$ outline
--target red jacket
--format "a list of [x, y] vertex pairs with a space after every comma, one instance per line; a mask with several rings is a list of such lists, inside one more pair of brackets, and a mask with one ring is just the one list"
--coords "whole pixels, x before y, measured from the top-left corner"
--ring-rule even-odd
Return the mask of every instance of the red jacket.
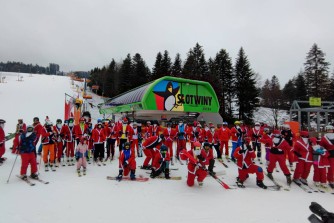
[[61, 129], [60, 128], [59, 130], [55, 124], [53, 127], [53, 130], [55, 134], [56, 140], [57, 142], [61, 142], [63, 139], [60, 134], [61, 132], [62, 127], [63, 128], [64, 128], [63, 124]]
[[47, 127], [43, 127], [42, 132], [42, 141], [41, 141], [43, 145], [50, 144], [54, 144], [56, 141], [56, 136], [53, 131], [53, 127], [49, 127], [51, 128], [51, 131], [49, 131], [45, 128]]
[[233, 142], [237, 142], [238, 140], [238, 136], [236, 135], [240, 132], [235, 128], [237, 127], [233, 127], [231, 130], [232, 143]]
[[219, 133], [220, 141], [224, 142], [229, 141], [229, 140], [231, 136], [231, 130], [227, 127], [225, 128], [221, 127], [220, 129], [219, 127], [219, 131], [218, 129]]
[[273, 154], [285, 154], [290, 156], [291, 152], [291, 147], [288, 142], [284, 139], [282, 138], [280, 142], [276, 146], [273, 142], [271, 149], [270, 147], [270, 152]]
[[152, 136], [159, 136], [159, 135], [161, 131], [160, 125], [159, 127], [158, 125], [156, 126], [153, 125], [151, 129], [152, 130], [151, 135]]
[[119, 134], [118, 135], [118, 131], [119, 131], [117, 126], [116, 125], [108, 127], [109, 129], [109, 130], [105, 132], [109, 133], [110, 134], [105, 136], [112, 139], [117, 139]]
[[131, 163], [135, 161], [135, 151], [132, 149], [130, 149], [130, 157], [126, 160], [125, 159], [125, 155], [123, 149], [121, 152], [119, 158], [119, 169], [124, 169], [123, 165], [124, 161], [126, 161], [130, 164]]
[[62, 129], [61, 130], [60, 134], [64, 136], [64, 140], [67, 142], [72, 142], [74, 141], [73, 136], [73, 130], [74, 126], [72, 129], [67, 125], [63, 125]]
[[150, 125], [148, 126], [147, 126], [143, 128], [144, 138], [146, 139], [152, 136], [152, 127], [154, 126]]
[[265, 147], [272, 147], [272, 137], [269, 135], [265, 133], [264, 133], [260, 140], [261, 143], [265, 144]]
[[214, 137], [215, 132], [212, 132], [211, 129], [207, 129], [205, 132], [205, 140], [207, 140], [207, 142], [212, 143], [213, 143]]
[[334, 140], [330, 140], [327, 135], [326, 133], [321, 139], [320, 143], [319, 144], [324, 147], [328, 152], [329, 150], [329, 153], [333, 153], [334, 147]]
[[0, 148], [3, 147], [1, 148], [5, 148], [5, 140], [6, 142], [5, 137], [5, 133], [3, 129], [3, 128], [0, 127]]
[[36, 140], [37, 138], [36, 143], [37, 143], [41, 135], [42, 135], [43, 127], [40, 123], [39, 121], [36, 125], [34, 122], [33, 127], [34, 125], [34, 131], [36, 134]]
[[162, 143], [161, 139], [157, 136], [152, 136], [150, 137], [144, 141], [142, 145], [143, 149], [151, 149], [156, 150], [156, 149], [160, 150], [160, 145], [161, 147]]
[[[201, 161], [194, 155], [193, 150], [188, 151], [182, 150], [180, 153], [180, 158], [183, 160], [189, 160], [188, 163], [188, 171], [193, 174], [195, 174], [197, 169], [200, 168], [205, 168], [206, 160], [206, 154], [204, 150], [205, 149], [201, 149], [201, 153], [200, 153], [205, 160]], [[193, 160], [189, 159], [188, 158], [184, 153], [187, 153], [194, 157], [194, 158], [196, 161], [196, 163]], [[196, 164], [199, 164], [202, 167], [200, 167]]]
[[206, 155], [205, 165], [209, 165], [210, 164], [210, 160], [214, 159], [213, 153], [213, 149], [211, 148], [207, 151], [204, 149], [203, 149]]
[[176, 130], [172, 128], [168, 129], [169, 128], [165, 128], [163, 131], [163, 134], [166, 141], [172, 142], [176, 136]]
[[261, 138], [263, 134], [263, 130], [262, 132], [261, 128], [258, 130], [257, 130], [254, 128], [252, 128], [248, 133], [248, 137], [250, 137], [252, 142], [254, 142], [259, 143]]
[[[251, 149], [250, 145], [242, 144], [241, 146], [237, 147], [233, 155], [237, 160], [237, 165], [239, 169], [247, 169], [252, 165], [254, 165], [252, 161], [252, 159], [254, 159], [256, 158], [256, 154], [255, 154], [254, 150]], [[240, 149], [241, 151], [243, 147], [246, 151], [243, 153], [240, 152]], [[244, 148], [247, 147], [249, 148]]]
[[199, 141], [201, 131], [200, 127], [198, 127], [188, 126], [187, 131], [186, 129], [186, 134], [189, 141], [192, 142]]
[[106, 139], [106, 136], [105, 136], [103, 128], [100, 129], [96, 128], [97, 129], [93, 129], [92, 132], [92, 139], [94, 144], [99, 144], [103, 143]]
[[152, 167], [156, 170], [160, 169], [163, 161], [170, 161], [170, 156], [169, 152], [166, 153], [165, 158], [161, 156], [163, 155], [159, 152], [157, 152], [153, 158], [153, 160]]
[[299, 139], [295, 142], [293, 150], [294, 154], [296, 154], [296, 158], [302, 160], [306, 161], [307, 162], [312, 162], [313, 160], [312, 154], [313, 150], [312, 146], [309, 143], [305, 144], [303, 140], [304, 139]]
[[83, 127], [84, 128], [81, 128], [80, 123], [76, 125], [74, 125], [73, 130], [73, 134], [75, 137], [75, 139], [79, 139], [84, 135], [87, 130], [88, 127], [85, 123]]

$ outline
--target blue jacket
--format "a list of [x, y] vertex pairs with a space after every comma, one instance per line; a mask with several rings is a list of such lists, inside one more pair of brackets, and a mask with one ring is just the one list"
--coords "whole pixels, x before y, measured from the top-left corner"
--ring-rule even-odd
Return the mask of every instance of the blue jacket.
[[21, 141], [19, 149], [21, 154], [24, 153], [28, 153], [35, 152], [36, 148], [35, 146], [36, 134], [34, 132], [28, 137], [26, 137], [26, 133], [22, 134], [21, 135], [20, 137]]

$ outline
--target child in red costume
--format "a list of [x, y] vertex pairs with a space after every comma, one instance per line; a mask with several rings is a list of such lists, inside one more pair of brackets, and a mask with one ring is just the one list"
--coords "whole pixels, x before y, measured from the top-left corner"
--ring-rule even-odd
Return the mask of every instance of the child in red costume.
[[130, 176], [131, 180], [136, 180], [136, 178], [135, 174], [136, 168], [135, 151], [131, 149], [130, 148], [130, 144], [129, 142], [125, 142], [124, 145], [124, 150], [121, 151], [119, 159], [119, 175], [117, 176], [117, 180], [120, 181], [122, 180], [123, 175], [126, 176], [130, 173]]
[[194, 145], [194, 149], [187, 152], [185, 149], [180, 152], [180, 158], [183, 160], [189, 159], [188, 166], [188, 170], [187, 185], [191, 187], [192, 185], [193, 187], [195, 179], [197, 176], [197, 179], [199, 186], [203, 186], [203, 182], [207, 175], [207, 171], [205, 165], [206, 159], [206, 155], [205, 151], [201, 149], [201, 145], [199, 142], [195, 142]]
[[256, 156], [256, 155], [253, 149], [250, 145], [251, 138], [245, 137], [243, 141], [241, 145], [242, 146], [237, 147], [233, 155], [237, 159], [238, 173], [238, 183], [237, 181], [238, 186], [243, 187], [243, 182], [248, 178], [249, 174], [253, 174], [255, 173], [257, 177], [257, 182], [255, 183], [260, 187], [266, 190], [267, 186], [263, 184], [264, 175], [263, 173], [263, 169], [259, 166], [254, 164], [252, 161]]
[[154, 178], [158, 176], [163, 172], [164, 172], [165, 176], [166, 179], [170, 179], [169, 172], [169, 166], [170, 158], [171, 158], [168, 152], [168, 147], [163, 144], [162, 144], [160, 148], [160, 151], [155, 153], [155, 158], [154, 156], [152, 167], [152, 171], [150, 175], [151, 178]]
[[153, 163], [153, 158], [155, 157], [155, 153], [159, 150], [163, 140], [164, 140], [164, 135], [162, 134], [159, 136], [152, 136], [146, 139], [142, 145], [143, 147], [143, 153], [144, 153], [146, 157], [143, 164], [142, 168], [145, 169], [151, 169], [152, 165], [149, 165], [149, 162], [152, 160]]

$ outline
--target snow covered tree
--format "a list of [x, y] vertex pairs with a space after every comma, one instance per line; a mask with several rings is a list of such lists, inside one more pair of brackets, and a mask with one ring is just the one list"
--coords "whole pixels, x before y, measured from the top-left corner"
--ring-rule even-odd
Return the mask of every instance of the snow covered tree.
[[197, 43], [196, 42], [196, 46], [188, 52], [186, 61], [185, 62], [182, 73], [182, 77], [191, 79], [200, 80], [208, 74], [208, 67], [205, 58], [204, 51], [201, 46]]
[[177, 53], [173, 64], [172, 67], [171, 72], [171, 76], [180, 77], [182, 74], [182, 61], [179, 53]]
[[330, 63], [325, 61], [325, 55], [322, 51], [317, 45], [318, 44], [313, 44], [313, 45], [307, 55], [306, 60], [304, 64], [305, 84], [306, 84], [307, 92], [308, 97], [320, 97], [326, 99], [328, 94], [329, 88], [330, 83], [328, 75], [328, 71]]
[[274, 74], [270, 82], [267, 78], [264, 85], [261, 90], [261, 95], [263, 99], [261, 104], [265, 107], [270, 108], [271, 110], [275, 126], [277, 129], [278, 123], [278, 112], [282, 107], [282, 92], [280, 88], [280, 84], [278, 79]]
[[239, 108], [239, 120], [243, 120], [247, 123], [251, 123], [253, 116], [253, 112], [258, 106], [259, 100], [258, 95], [259, 97], [259, 92], [255, 85], [255, 75], [250, 66], [250, 64], [244, 51], [243, 48], [240, 48], [236, 62], [234, 70], [236, 79], [235, 84], [235, 90], [237, 99], [236, 103]]

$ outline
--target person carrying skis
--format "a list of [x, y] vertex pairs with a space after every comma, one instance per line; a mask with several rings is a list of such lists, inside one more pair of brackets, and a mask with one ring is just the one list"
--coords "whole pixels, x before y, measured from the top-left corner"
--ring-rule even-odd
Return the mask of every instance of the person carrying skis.
[[270, 151], [269, 164], [267, 169], [268, 175], [268, 177], [273, 180], [274, 179], [272, 173], [275, 167], [277, 161], [279, 164], [281, 169], [286, 177], [287, 180], [287, 184], [290, 185], [292, 181], [291, 178], [291, 174], [286, 164], [286, 158], [287, 154], [291, 152], [291, 147], [287, 141], [281, 135], [279, 130], [275, 130], [274, 129], [272, 142], [273, 142], [271, 149], [270, 147]]
[[297, 165], [293, 176], [293, 180], [296, 184], [300, 185], [301, 183], [307, 185], [307, 179], [309, 175], [313, 161], [313, 157], [312, 154], [313, 150], [312, 146], [309, 141], [309, 132], [307, 131], [301, 131], [300, 134], [301, 138], [297, 139], [294, 145], [293, 152], [295, 154]]
[[5, 153], [5, 141], [6, 141], [5, 137], [5, 133], [4, 128], [6, 121], [2, 119], [0, 119], [0, 164], [1, 164], [5, 161], [5, 157], [4, 159], [3, 156]]
[[119, 175], [117, 176], [117, 180], [120, 181], [122, 180], [123, 176], [127, 176], [129, 173], [130, 171], [130, 179], [132, 180], [136, 180], [135, 171], [136, 173], [136, 168], [135, 151], [131, 149], [130, 148], [130, 144], [129, 142], [125, 142], [124, 145], [124, 150], [121, 151], [119, 159]]
[[21, 179], [25, 180], [27, 179], [27, 175], [26, 175], [28, 167], [30, 163], [31, 170], [31, 174], [30, 177], [38, 180], [38, 176], [37, 171], [38, 173], [36, 158], [36, 154], [35, 156], [36, 150], [36, 142], [35, 142], [37, 139], [36, 134], [34, 131], [34, 127], [30, 125], [29, 125], [26, 132], [21, 134], [20, 137], [20, 144], [18, 148], [21, 158], [21, 166], [20, 175]]
[[49, 171], [48, 170], [49, 165], [52, 171], [56, 171], [56, 169], [54, 169], [55, 151], [56, 134], [53, 129], [53, 125], [51, 121], [49, 120], [47, 120], [43, 129], [42, 133], [43, 157], [43, 161], [45, 165], [45, 171]]
[[205, 151], [201, 149], [201, 145], [196, 143], [196, 145], [194, 145], [194, 149], [187, 152], [186, 149], [182, 150], [180, 153], [180, 158], [183, 160], [189, 160], [187, 167], [188, 169], [187, 185], [190, 187], [194, 186], [194, 181], [197, 176], [197, 180], [200, 187], [203, 186], [203, 182], [207, 175], [207, 171], [205, 165], [206, 159], [206, 155]]
[[77, 161], [77, 172], [79, 176], [81, 176], [80, 171], [81, 167], [83, 167], [83, 174], [86, 175], [87, 160], [88, 152], [87, 138], [83, 136], [83, 137], [80, 138], [80, 141], [77, 146], [75, 152], [75, 157]]
[[251, 140], [249, 137], [245, 137], [242, 144], [238, 147], [236, 149], [234, 153], [234, 157], [235, 157], [237, 161], [238, 171], [237, 183], [239, 187], [243, 187], [243, 185], [244, 181], [248, 178], [249, 174], [256, 174], [256, 185], [264, 189], [267, 189], [267, 186], [263, 184], [264, 175], [263, 170], [260, 166], [254, 164], [252, 161], [256, 156], [256, 155], [253, 149], [250, 144]]
[[166, 179], [170, 179], [169, 172], [169, 168], [170, 156], [168, 151], [168, 147], [166, 145], [162, 144], [159, 152], [155, 153], [155, 155], [153, 159], [152, 167], [152, 171], [150, 175], [151, 178], [154, 178], [158, 176], [163, 172], [164, 172], [165, 176]]

